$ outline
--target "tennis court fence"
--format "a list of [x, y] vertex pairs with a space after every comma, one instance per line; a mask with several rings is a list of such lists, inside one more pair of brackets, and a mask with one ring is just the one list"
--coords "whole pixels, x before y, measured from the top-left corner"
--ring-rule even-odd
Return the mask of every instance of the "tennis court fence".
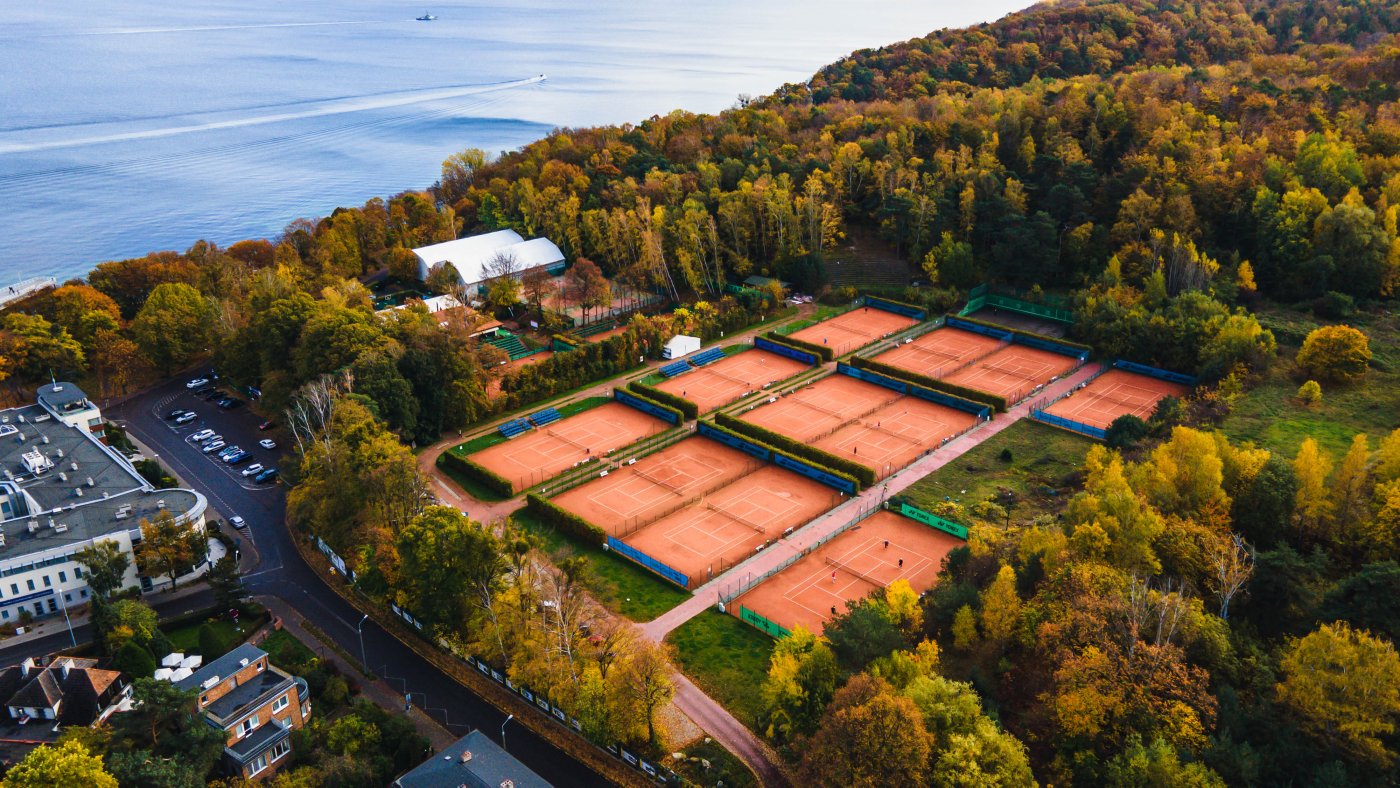
[[[794, 552], [774, 567], [757, 575], [748, 574], [731, 580], [720, 580], [724, 584], [720, 587], [718, 596], [721, 602], [728, 604], [760, 583], [791, 566], [791, 565], [841, 534], [846, 532], [881, 509], [880, 505], [867, 505], [863, 503], [855, 503], [859, 507], [851, 518], [836, 529], [798, 551]], [[735, 570], [743, 567], [741, 563]]]

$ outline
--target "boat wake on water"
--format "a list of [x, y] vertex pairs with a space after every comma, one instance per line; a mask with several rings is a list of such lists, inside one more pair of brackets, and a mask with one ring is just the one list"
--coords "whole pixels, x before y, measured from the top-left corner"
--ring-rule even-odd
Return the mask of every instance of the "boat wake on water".
[[[388, 109], [513, 89], [541, 83], [546, 78], [542, 74], [531, 78], [496, 83], [465, 85], [428, 89], [419, 89], [357, 98], [308, 101], [289, 111], [243, 117], [221, 118], [228, 111], [204, 112], [187, 115], [191, 122], [179, 125], [62, 139], [50, 138], [27, 140], [5, 140], [7, 136], [27, 136], [23, 134], [0, 134], [0, 155], [37, 152], [65, 148], [153, 139], [220, 130], [246, 127], [351, 113]], [[47, 132], [51, 132], [57, 127], [48, 127]]]

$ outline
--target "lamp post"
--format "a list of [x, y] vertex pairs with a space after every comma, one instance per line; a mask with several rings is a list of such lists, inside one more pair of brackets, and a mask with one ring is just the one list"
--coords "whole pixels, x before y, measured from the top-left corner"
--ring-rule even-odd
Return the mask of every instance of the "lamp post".
[[356, 626], [357, 633], [359, 638], [362, 661], [362, 668], [365, 673], [368, 674], [367, 662], [362, 630], [362, 626], [369, 617], [369, 614], [365, 614], [364, 616]]
[[505, 729], [507, 724], [513, 719], [514, 715], [510, 714], [502, 724], [501, 729], [501, 735], [502, 749], [506, 750]]
[[[70, 617], [67, 608], [67, 601], [66, 597], [62, 597], [62, 608], [70, 637], [73, 647], [77, 647], [76, 639]], [[59, 593], [63, 594], [61, 587]]]

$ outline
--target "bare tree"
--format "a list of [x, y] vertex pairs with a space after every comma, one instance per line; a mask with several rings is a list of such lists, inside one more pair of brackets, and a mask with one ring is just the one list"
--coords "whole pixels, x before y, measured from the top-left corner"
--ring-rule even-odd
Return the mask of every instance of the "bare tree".
[[551, 295], [554, 289], [554, 280], [545, 267], [538, 266], [525, 271], [522, 277], [522, 283], [525, 300], [534, 312], [542, 313], [545, 300]]
[[1239, 594], [1252, 575], [1255, 559], [1254, 550], [1237, 534], [1207, 538], [1205, 546], [1206, 557], [1210, 562], [1213, 571], [1209, 578], [1211, 590], [1219, 600], [1219, 616], [1228, 621], [1229, 607], [1234, 597]]
[[336, 402], [340, 395], [350, 390], [352, 380], [347, 370], [338, 377], [325, 375], [302, 386], [294, 395], [284, 412], [285, 420], [297, 444], [299, 453], [305, 455], [313, 443], [320, 442], [330, 449], [330, 424], [334, 413]]

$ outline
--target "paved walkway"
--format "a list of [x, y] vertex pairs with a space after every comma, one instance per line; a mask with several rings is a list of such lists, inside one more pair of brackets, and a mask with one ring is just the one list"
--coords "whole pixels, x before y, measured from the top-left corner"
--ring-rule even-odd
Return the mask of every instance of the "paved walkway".
[[759, 776], [761, 785], [776, 788], [791, 784], [780, 765], [782, 759], [746, 727], [681, 673], [677, 672], [672, 679], [675, 691], [673, 698], [674, 705], [699, 725], [727, 749], [748, 764]]
[[902, 491], [1030, 414], [1032, 403], [1062, 395], [1100, 371], [1099, 364], [1088, 364], [1065, 378], [1043, 389], [1039, 394], [954, 440], [906, 468], [817, 518], [796, 532], [697, 589], [692, 597], [641, 627], [643, 633], [658, 643], [671, 631], [720, 601], [721, 594], [745, 579], [761, 576], [792, 556], [817, 543], [864, 512], [879, 508], [887, 498]]

